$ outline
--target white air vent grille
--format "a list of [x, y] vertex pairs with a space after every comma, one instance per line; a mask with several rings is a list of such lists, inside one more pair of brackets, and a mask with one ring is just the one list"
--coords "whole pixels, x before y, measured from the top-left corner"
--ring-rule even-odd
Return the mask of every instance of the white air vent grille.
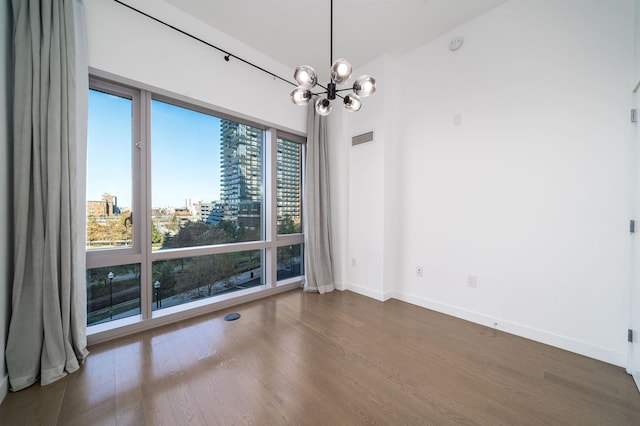
[[352, 146], [354, 146], [373, 141], [374, 137], [374, 132], [372, 131], [370, 132], [365, 133], [355, 136], [352, 137]]

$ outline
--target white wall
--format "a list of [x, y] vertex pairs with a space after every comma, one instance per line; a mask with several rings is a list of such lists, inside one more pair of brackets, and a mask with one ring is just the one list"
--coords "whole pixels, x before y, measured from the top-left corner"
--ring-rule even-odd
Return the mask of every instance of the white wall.
[[[349, 282], [357, 285], [361, 293], [381, 293], [620, 365], [626, 364], [631, 264], [628, 222], [634, 213], [632, 179], [634, 174], [632, 127], [628, 119], [633, 83], [633, 0], [614, 2], [572, 0], [554, 1], [513, 0], [392, 62], [392, 90], [377, 99], [392, 106], [390, 127], [384, 111], [364, 115], [379, 94], [365, 100], [362, 112], [348, 117], [351, 133], [387, 126], [383, 142], [350, 150], [349, 171], [348, 237], [350, 256], [356, 256], [358, 270], [350, 269]], [[463, 47], [455, 52], [448, 51], [449, 40], [458, 35], [465, 37]], [[384, 274], [383, 265], [391, 266], [387, 255], [397, 255], [394, 273]], [[387, 75], [374, 60], [368, 73]], [[477, 288], [467, 286], [468, 274], [477, 276]], [[424, 267], [424, 277], [416, 277], [415, 266]], [[461, 125], [454, 125], [454, 117], [461, 118]]]
[[[349, 173], [348, 188], [349, 192], [347, 246], [349, 259], [348, 266], [348, 289], [382, 300], [384, 299], [384, 229], [385, 207], [385, 132], [387, 117], [384, 113], [385, 96], [390, 94], [384, 84], [379, 84], [374, 96], [363, 98], [363, 108], [357, 113], [343, 112], [349, 123], [348, 138], [345, 143], [349, 150]], [[384, 82], [384, 57], [353, 71], [354, 78], [366, 72]], [[351, 147], [351, 137], [370, 131], [374, 131], [374, 141]], [[352, 173], [358, 169], [361, 173]]]
[[11, 186], [11, 152], [10, 148], [11, 110], [11, 78], [12, 58], [11, 54], [12, 22], [10, 2], [2, 2], [0, 8], [0, 130], [0, 205], [4, 206], [4, 214], [0, 216], [0, 233], [3, 237], [0, 241], [0, 404], [8, 392], [8, 377], [5, 362], [6, 341], [8, 330], [10, 307], [11, 266], [12, 252], [12, 237], [10, 223], [10, 215], [12, 211]]
[[[91, 1], [85, 3], [89, 36], [89, 65], [93, 68], [208, 104], [223, 112], [277, 126], [281, 129], [299, 133], [306, 133], [306, 110], [292, 104], [288, 95], [294, 87], [232, 58], [229, 62], [225, 62], [223, 53], [181, 34], [112, 1]], [[157, 18], [169, 23], [289, 80], [293, 80], [293, 70], [275, 61], [184, 13], [162, 0], [127, 0], [129, 4]]]
[[[353, 71], [353, 79], [363, 74], [373, 75], [378, 81], [376, 93], [370, 97], [363, 98], [363, 108], [357, 113], [348, 112], [338, 104], [335, 108], [345, 122], [344, 138], [333, 144], [339, 146], [341, 153], [348, 161], [339, 163], [347, 169], [342, 174], [347, 177], [337, 191], [346, 196], [346, 203], [338, 210], [347, 212], [347, 232], [340, 234], [346, 238], [346, 288], [379, 300], [386, 300], [389, 296], [389, 281], [391, 276], [397, 276], [394, 239], [397, 234], [396, 230], [397, 218], [394, 200], [398, 192], [389, 184], [394, 173], [395, 157], [391, 142], [391, 58], [384, 55]], [[371, 131], [374, 133], [374, 141], [351, 147], [351, 137]]]

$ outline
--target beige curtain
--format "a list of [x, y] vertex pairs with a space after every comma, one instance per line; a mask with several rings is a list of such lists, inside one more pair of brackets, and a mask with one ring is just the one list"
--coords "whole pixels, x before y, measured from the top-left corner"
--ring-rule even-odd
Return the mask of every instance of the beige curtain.
[[315, 110], [314, 102], [309, 102], [308, 125], [304, 188], [304, 201], [303, 218], [305, 242], [304, 260], [305, 264], [305, 291], [315, 291], [322, 293], [334, 291], [334, 283], [332, 273], [329, 177], [327, 129], [326, 117], [319, 116]]
[[88, 84], [86, 58], [84, 16], [81, 0], [13, 0], [14, 36], [14, 114], [13, 142], [14, 162], [13, 214], [14, 224], [14, 274], [12, 296], [12, 310], [6, 353], [6, 359], [11, 389], [16, 391], [31, 385], [39, 379], [44, 386], [77, 369], [88, 353], [86, 347], [86, 300], [84, 250], [86, 115]]

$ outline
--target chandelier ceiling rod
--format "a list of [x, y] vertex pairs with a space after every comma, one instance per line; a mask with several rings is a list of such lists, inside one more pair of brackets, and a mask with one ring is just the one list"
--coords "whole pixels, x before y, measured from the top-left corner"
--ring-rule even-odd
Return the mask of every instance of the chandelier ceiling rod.
[[[333, 61], [333, 0], [331, 0], [330, 3], [330, 61], [330, 65]], [[330, 89], [327, 87], [325, 87], [318, 83], [315, 84], [326, 91], [325, 92], [315, 93], [312, 95], [319, 95], [325, 93], [329, 93]], [[334, 89], [334, 92], [349, 90], [350, 89], [346, 89], [336, 90]], [[344, 100], [344, 97], [338, 94], [334, 95]], [[333, 78], [331, 78], [331, 83], [333, 83]]]
[[[334, 63], [333, 62], [333, 0], [331, 0], [330, 5], [330, 64]], [[333, 77], [331, 80], [333, 81]]]

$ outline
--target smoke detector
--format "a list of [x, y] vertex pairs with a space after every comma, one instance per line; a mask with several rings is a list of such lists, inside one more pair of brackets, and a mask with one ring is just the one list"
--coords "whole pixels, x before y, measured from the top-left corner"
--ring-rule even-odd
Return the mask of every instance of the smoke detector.
[[462, 46], [463, 42], [463, 38], [461, 37], [454, 37], [456, 38], [452, 39], [449, 45], [449, 49], [452, 51], [456, 51], [457, 50]]

